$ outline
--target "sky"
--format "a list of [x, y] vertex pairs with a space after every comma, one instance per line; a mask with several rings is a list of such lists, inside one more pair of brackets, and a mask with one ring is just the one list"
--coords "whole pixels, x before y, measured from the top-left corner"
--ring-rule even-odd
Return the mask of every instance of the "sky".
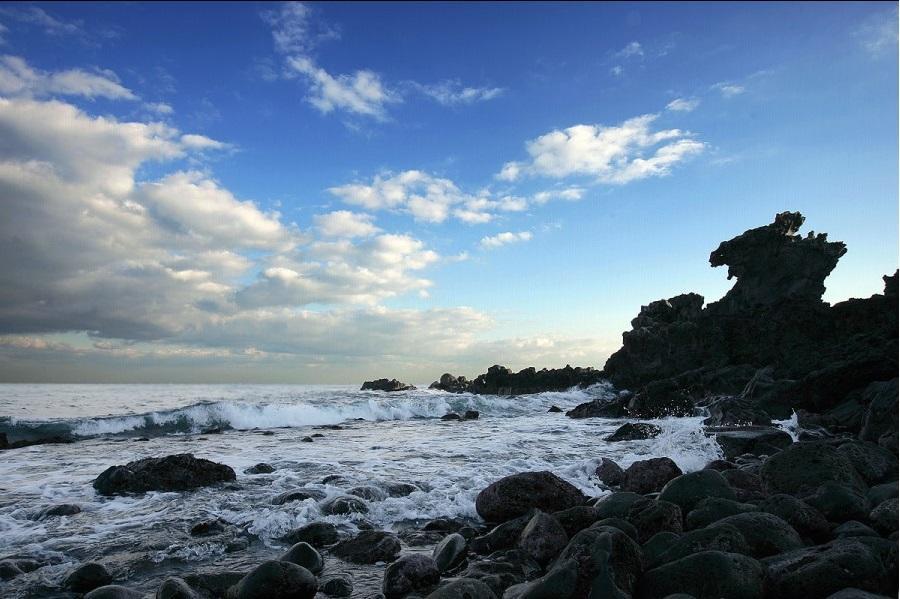
[[807, 218], [805, 228], [846, 242], [849, 251], [826, 282], [829, 303], [878, 293], [898, 262], [898, 3], [0, 3], [0, 382], [161, 382], [354, 383], [381, 376], [426, 384], [446, 372], [475, 376], [494, 363], [516, 367], [602, 366], [643, 304], [694, 290], [714, 302], [731, 287], [725, 269], [708, 266], [709, 253], [723, 240], [772, 221], [776, 212], [800, 210]]

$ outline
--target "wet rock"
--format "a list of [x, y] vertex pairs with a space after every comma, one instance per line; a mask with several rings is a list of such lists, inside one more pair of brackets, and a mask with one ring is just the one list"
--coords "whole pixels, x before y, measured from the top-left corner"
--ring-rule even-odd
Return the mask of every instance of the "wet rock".
[[180, 454], [157, 458], [147, 458], [128, 463], [124, 466], [112, 466], [99, 475], [93, 482], [93, 487], [102, 495], [119, 495], [133, 493], [144, 493], [148, 491], [185, 491], [214, 484], [236, 480], [236, 475], [230, 467], [207, 460], [196, 458], [190, 454]]
[[493, 553], [488, 557], [475, 561], [470, 560], [469, 564], [463, 575], [463, 577], [476, 579], [484, 583], [499, 597], [504, 594], [504, 590], [514, 585], [539, 576], [541, 572], [541, 567], [526, 554], [518, 550], [510, 550]]
[[631, 492], [616, 492], [600, 498], [593, 506], [597, 511], [598, 519], [614, 517], [625, 517], [634, 503], [645, 498], [642, 495]]
[[863, 418], [862, 425], [859, 436], [860, 440], [876, 443], [883, 434], [898, 430], [898, 378], [892, 380], [872, 383], [864, 390], [862, 400], [868, 407]]
[[767, 498], [759, 504], [759, 508], [763, 511], [774, 515], [787, 522], [802, 536], [821, 543], [829, 537], [830, 526], [824, 515], [812, 506], [797, 498], [786, 494], [776, 494]]
[[370, 486], [360, 486], [352, 488], [347, 491], [348, 494], [370, 501], [381, 501], [387, 498], [387, 492], [377, 487], [369, 485]]
[[384, 531], [363, 531], [352, 539], [343, 541], [331, 548], [330, 552], [337, 557], [347, 562], [362, 564], [370, 564], [380, 562], [389, 562], [394, 560], [400, 552], [401, 548], [400, 542], [395, 535]]
[[635, 462], [625, 470], [622, 490], [643, 494], [659, 491], [671, 480], [681, 475], [682, 471], [670, 458], [653, 458]]
[[368, 513], [369, 510], [366, 504], [358, 498], [347, 496], [338, 496], [322, 504], [320, 508], [323, 514], [330, 515], [344, 515], [352, 513]]
[[869, 489], [867, 496], [871, 505], [878, 505], [888, 499], [898, 497], [898, 482], [894, 480], [894, 482], [877, 485]]
[[759, 476], [745, 470], [737, 469], [722, 471], [722, 475], [734, 492], [737, 501], [745, 502], [763, 499], [766, 495], [762, 487], [762, 482]]
[[437, 518], [426, 523], [422, 528], [423, 531], [457, 532], [459, 529], [463, 528], [464, 524], [461, 521], [449, 518]]
[[526, 553], [542, 566], [546, 566], [565, 547], [569, 540], [567, 533], [558, 521], [551, 516], [542, 512], [538, 512], [532, 517], [519, 537], [517, 547]]
[[604, 518], [606, 519], [599, 520], [590, 526], [597, 527], [610, 527], [618, 529], [625, 533], [634, 540], [637, 541], [639, 536], [637, 529], [629, 522], [621, 518]]
[[113, 580], [112, 576], [104, 566], [95, 562], [87, 562], [74, 569], [65, 579], [63, 585], [66, 588], [77, 593], [86, 593], [96, 588], [110, 584]]
[[463, 416], [463, 420], [475, 420], [480, 417], [480, 413], [475, 410], [466, 410]]
[[725, 460], [717, 459], [718, 460], [713, 460], [707, 464], [704, 468], [705, 469], [715, 470], [721, 472], [738, 468], [735, 464], [729, 461]]
[[372, 381], [365, 381], [359, 390], [372, 390], [388, 392], [397, 392], [402, 391], [415, 390], [416, 386], [409, 385], [401, 382], [395, 379], [389, 379], [383, 378]]
[[671, 544], [667, 550], [660, 554], [654, 566], [678, 560], [692, 554], [704, 551], [720, 551], [728, 553], [736, 553], [749, 556], [751, 552], [749, 545], [739, 530], [733, 526], [727, 524], [703, 529], [699, 529], [686, 533]]
[[568, 536], [571, 537], [578, 532], [590, 526], [601, 519], [597, 508], [590, 506], [576, 506], [565, 510], [554, 512], [552, 515], [563, 528]]
[[844, 522], [850, 520], [860, 520], [866, 517], [871, 507], [863, 491], [845, 484], [829, 481], [819, 486], [814, 493], [804, 498], [805, 502], [818, 510], [829, 520], [833, 522]]
[[644, 440], [656, 437], [660, 434], [662, 430], [659, 426], [647, 423], [626, 423], [620, 427], [612, 434], [604, 438], [609, 442]]
[[862, 481], [849, 459], [835, 447], [823, 442], [798, 442], [766, 460], [759, 471], [765, 491], [770, 494], [784, 493], [789, 495], [802, 496], [815, 491], [823, 482], [832, 481], [846, 484], [859, 488], [863, 486]]
[[666, 483], [659, 495], [659, 499], [673, 503], [679, 506], [684, 514], [690, 512], [700, 500], [713, 497], [730, 500], [736, 500], [735, 493], [722, 474], [714, 470], [701, 470], [679, 476]]
[[273, 498], [272, 503], [274, 505], [283, 505], [291, 502], [300, 501], [304, 501], [310, 499], [317, 501], [324, 499], [327, 496], [325, 492], [315, 489], [297, 489], [290, 491], [284, 492]]
[[681, 534], [670, 532], [660, 532], [649, 538], [642, 546], [643, 561], [645, 569], [649, 569], [661, 563], [659, 558], [681, 538]]
[[270, 465], [266, 463], [259, 463], [244, 470], [245, 474], [253, 475], [258, 474], [266, 474], [274, 472], [275, 468]]
[[212, 519], [199, 522], [193, 525], [190, 530], [190, 536], [206, 536], [224, 533], [228, 524], [228, 523], [220, 519]]
[[319, 584], [319, 591], [324, 594], [331, 597], [348, 597], [352, 595], [354, 587], [351, 578], [344, 576], [338, 576], [327, 579]]
[[603, 418], [618, 418], [627, 416], [626, 403], [620, 400], [613, 400], [598, 399], [580, 404], [571, 410], [566, 412], [566, 416], [575, 419], [592, 418], [596, 417]]
[[276, 597], [288, 599], [312, 599], [316, 594], [318, 586], [316, 577], [306, 569], [293, 563], [276, 560], [270, 560], [263, 563], [254, 569], [237, 583], [229, 592], [229, 599], [268, 599]]
[[683, 529], [681, 509], [675, 504], [665, 501], [659, 501], [645, 498], [634, 503], [628, 512], [627, 520], [633, 524], [638, 533], [638, 539], [642, 544], [659, 532], [670, 532], [681, 533]]
[[539, 393], [555, 391], [565, 391], [573, 387], [584, 387], [598, 383], [602, 380], [601, 372], [592, 368], [572, 367], [568, 365], [560, 369], [542, 369], [538, 371], [532, 367], [526, 368], [516, 373], [503, 366], [495, 365], [490, 367], [486, 373], [478, 376], [468, 386], [467, 391], [478, 394], [503, 395], [517, 395]]
[[83, 599], [142, 599], [145, 594], [119, 585], [107, 585], [95, 589], [85, 594]]
[[530, 582], [517, 584], [507, 589], [503, 595], [503, 599], [539, 599], [543, 597], [547, 598], [551, 597], [565, 599], [576, 596], [577, 588], [579, 582], [578, 563], [571, 558], [554, 565], [547, 574]]
[[694, 409], [694, 403], [691, 397], [681, 389], [676, 381], [668, 380], [657, 380], [647, 384], [631, 397], [626, 406], [627, 413], [633, 417], [646, 418], [680, 417], [693, 415]]
[[761, 509], [755, 505], [721, 498], [707, 498], [696, 503], [694, 509], [687, 513], [685, 520], [686, 529], [690, 530], [705, 527], [724, 518], [737, 514], [758, 511]]
[[860, 522], [851, 520], [840, 525], [834, 528], [831, 533], [834, 538], [861, 537], [877, 537], [880, 535], [873, 529]]
[[890, 535], [898, 530], [898, 500], [896, 497], [884, 501], [877, 505], [869, 514], [868, 519], [878, 531], [880, 533], [885, 536]]
[[418, 554], [408, 554], [401, 557], [389, 565], [385, 572], [382, 587], [382, 591], [387, 599], [403, 597], [409, 593], [417, 591], [425, 591], [437, 584], [440, 579], [440, 574], [431, 557]]
[[436, 545], [432, 553], [432, 558], [437, 569], [442, 573], [451, 570], [461, 563], [465, 557], [467, 544], [465, 538], [457, 533], [452, 533], [444, 538], [440, 543]]
[[491, 588], [485, 583], [473, 578], [457, 578], [450, 581], [428, 595], [426, 599], [497, 599], [497, 596]]
[[292, 545], [297, 543], [304, 542], [314, 547], [319, 548], [337, 543], [339, 539], [338, 530], [334, 525], [326, 522], [313, 522], [293, 530], [280, 538], [279, 540], [288, 543]]
[[559, 413], [563, 412], [563, 410], [557, 406], [553, 405], [548, 409], [548, 413]]
[[201, 572], [189, 574], [185, 574], [182, 578], [191, 588], [196, 590], [203, 595], [219, 598], [220, 597], [225, 597], [229, 589], [238, 583], [248, 573], [235, 571], [216, 571], [214, 572]]
[[719, 599], [725, 597], [732, 599], [758, 599], [764, 596], [766, 580], [766, 574], [761, 564], [752, 558], [739, 554], [716, 551], [703, 551], [663, 565], [648, 571], [641, 577], [636, 595], [637, 599], [655, 599], [678, 593], [684, 593], [699, 599]]
[[461, 419], [459, 415], [460, 414], [452, 413], [448, 413], [441, 417], [442, 422], [443, 421], [458, 421]]
[[408, 496], [414, 492], [421, 490], [418, 486], [407, 483], [383, 483], [382, 486], [390, 497], [394, 497], [395, 498]]
[[0, 580], [7, 581], [25, 573], [31, 572], [41, 567], [40, 563], [34, 560], [28, 559], [16, 559], [13, 558], [0, 560]]
[[43, 509], [38, 514], [36, 518], [38, 520], [43, 520], [50, 517], [69, 516], [76, 515], [82, 511], [80, 506], [73, 504], [60, 504]]
[[432, 383], [429, 387], [429, 389], [437, 389], [453, 393], [462, 393], [468, 391], [469, 383], [465, 376], [459, 376], [457, 377], [449, 373], [444, 373], [440, 378], [440, 380]]
[[507, 521], [491, 529], [487, 534], [473, 538], [470, 543], [469, 547], [473, 551], [480, 554], [488, 554], [499, 550], [506, 549], [514, 545], [533, 516], [536, 510], [530, 510], [524, 515]]
[[311, 443], [315, 441], [314, 440], [311, 436], [303, 436], [305, 437], [301, 438], [301, 442]]
[[481, 517], [490, 522], [502, 522], [521, 515], [534, 508], [547, 512], [553, 512], [584, 504], [585, 497], [577, 488], [550, 472], [525, 472], [505, 477], [493, 483], [479, 493], [476, 499], [476, 510]]
[[602, 458], [600, 465], [596, 468], [595, 473], [601, 481], [608, 486], [617, 486], [621, 484], [624, 479], [624, 471], [617, 463], [610, 459], [606, 458]]
[[856, 442], [850, 442], [841, 445], [837, 450], [845, 455], [866, 483], [870, 486], [889, 481], [897, 477], [898, 465], [898, 459], [896, 455], [887, 450], [872, 443]]
[[803, 548], [771, 557], [763, 560], [769, 575], [772, 595], [778, 597], [824, 597], [848, 587], [874, 592], [883, 592], [896, 582], [896, 570], [892, 573], [885, 566], [884, 560], [888, 551], [896, 551], [896, 545], [882, 539], [857, 538], [837, 539], [824, 545]]
[[588, 595], [592, 586], [604, 587], [602, 597], [624, 593], [631, 594], [642, 569], [642, 559], [640, 546], [626, 534], [620, 530], [610, 527], [594, 526], [576, 534], [561, 553], [553, 566], [557, 566], [572, 560], [576, 561], [578, 576], [574, 596], [583, 597]]
[[727, 427], [710, 427], [706, 429], [707, 434], [714, 434], [716, 441], [722, 449], [726, 459], [731, 459], [742, 454], [765, 455], [771, 455], [791, 445], [794, 441], [786, 431], [769, 427], [745, 427], [741, 428]]
[[788, 523], [774, 515], [764, 512], [748, 512], [724, 518], [709, 526], [706, 530], [730, 526], [735, 528], [742, 534], [753, 557], [760, 558], [794, 550], [803, 546], [803, 542], [797, 533]]
[[157, 591], [155, 597], [157, 599], [200, 599], [200, 595], [195, 590], [190, 587], [184, 579], [177, 577], [170, 577], [165, 579]]
[[314, 574], [320, 573], [324, 567], [324, 563], [323, 559], [316, 549], [306, 542], [299, 542], [294, 545], [286, 552], [279, 557], [279, 560], [289, 562], [305, 568]]

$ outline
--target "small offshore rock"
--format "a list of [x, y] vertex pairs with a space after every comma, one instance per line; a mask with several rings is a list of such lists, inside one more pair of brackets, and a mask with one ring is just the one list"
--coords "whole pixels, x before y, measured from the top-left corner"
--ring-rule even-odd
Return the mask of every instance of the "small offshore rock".
[[585, 503], [584, 494], [571, 484], [548, 471], [540, 472], [525, 472], [508, 476], [496, 481], [481, 491], [476, 498], [476, 510], [481, 517], [490, 522], [502, 522], [521, 515], [534, 508], [547, 512], [554, 512]]
[[563, 412], [563, 410], [557, 406], [553, 405], [548, 409], [548, 413], [559, 413]]
[[626, 423], [618, 428], [615, 432], [604, 439], [609, 442], [629, 441], [650, 439], [659, 435], [662, 431], [661, 427], [648, 423]]
[[419, 554], [408, 554], [401, 557], [389, 565], [385, 571], [382, 587], [382, 591], [386, 598], [390, 599], [402, 597], [412, 592], [428, 590], [440, 581], [440, 573], [430, 557]]
[[347, 491], [348, 494], [370, 501], [380, 501], [387, 498], [387, 492], [377, 487], [369, 485], [364, 486], [360, 486], [352, 488]]
[[314, 574], [318, 574], [324, 568], [324, 560], [316, 549], [306, 542], [299, 542], [294, 545], [286, 552], [279, 557], [279, 560], [289, 562], [305, 568]]
[[274, 560], [270, 560], [262, 563], [239, 581], [229, 592], [229, 599], [267, 599], [274, 598], [297, 599], [313, 599], [317, 592], [318, 584], [315, 576], [305, 568], [289, 562]]
[[315, 441], [314, 440], [311, 436], [306, 436], [301, 439], [301, 442], [311, 443]]
[[312, 499], [318, 501], [323, 499], [327, 496], [325, 492], [315, 489], [305, 489], [298, 489], [281, 493], [272, 500], [272, 505], [284, 505], [284, 504], [296, 501], [303, 501], [308, 499]]
[[681, 475], [682, 471], [671, 459], [664, 457], [637, 461], [625, 470], [622, 490], [643, 494], [659, 491], [671, 480]]
[[384, 378], [371, 381], [365, 381], [359, 390], [372, 390], [388, 392], [395, 392], [411, 390], [416, 390], [415, 386], [403, 383], [395, 379], [389, 379]]
[[369, 509], [363, 501], [355, 497], [349, 496], [338, 496], [321, 505], [321, 510], [323, 514], [330, 515], [343, 515], [353, 513], [368, 513]]
[[236, 480], [236, 475], [230, 467], [207, 460], [196, 458], [191, 454], [180, 454], [156, 458], [146, 458], [131, 462], [123, 466], [112, 466], [99, 475], [93, 482], [93, 487], [102, 495], [119, 495], [133, 493], [144, 493], [148, 491], [185, 491], [214, 484]]
[[226, 529], [227, 522], [225, 522], [219, 519], [213, 519], [199, 522], [193, 525], [190, 530], [190, 536], [205, 536], [223, 533]]
[[245, 474], [255, 475], [256, 474], [266, 474], [271, 473], [275, 471], [274, 467], [266, 463], [259, 463], [244, 470]]
[[80, 513], [82, 510], [80, 506], [73, 504], [61, 504], [46, 508], [38, 513], [36, 520], [43, 520], [49, 517], [66, 516], [71, 516]]
[[457, 421], [461, 419], [461, 417], [456, 413], [448, 413], [441, 417], [442, 422], [443, 421]]
[[466, 410], [462, 417], [463, 420], [474, 420], [479, 419], [480, 415], [479, 411], [473, 410]]

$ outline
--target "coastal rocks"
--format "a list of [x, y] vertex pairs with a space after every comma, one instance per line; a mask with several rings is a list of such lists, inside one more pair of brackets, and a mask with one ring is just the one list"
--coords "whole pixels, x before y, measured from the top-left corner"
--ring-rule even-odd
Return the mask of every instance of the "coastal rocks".
[[72, 504], [61, 504], [48, 507], [40, 511], [35, 518], [37, 520], [44, 520], [51, 517], [71, 516], [81, 513], [82, 510], [80, 506]]
[[25, 559], [4, 559], [0, 561], [0, 580], [4, 581], [11, 580], [16, 577], [25, 573], [30, 572], [40, 567], [39, 563], [33, 560]]
[[270, 465], [266, 463], [260, 463], [244, 470], [245, 474], [253, 475], [258, 474], [268, 474], [274, 472], [275, 468]]
[[586, 387], [597, 383], [602, 380], [601, 372], [592, 368], [572, 367], [568, 365], [560, 369], [546, 369], [537, 370], [532, 367], [513, 373], [510, 369], [497, 365], [490, 367], [486, 373], [478, 376], [468, 386], [467, 391], [478, 394], [505, 395], [515, 395], [539, 393], [551, 391], [565, 391], [574, 387]]
[[401, 551], [401, 544], [395, 535], [384, 531], [363, 531], [352, 539], [343, 541], [331, 548], [330, 552], [335, 556], [347, 562], [362, 564], [371, 564], [379, 562], [389, 562], [394, 560]]
[[537, 510], [531, 510], [522, 516], [507, 521], [500, 524], [492, 529], [486, 534], [473, 538], [470, 543], [470, 549], [476, 553], [483, 554], [488, 554], [502, 549], [506, 549], [514, 545], [529, 522], [536, 511]]
[[360, 389], [361, 391], [370, 390], [389, 392], [396, 392], [412, 390], [416, 390], [416, 387], [408, 384], [403, 383], [395, 379], [382, 378], [372, 381], [365, 381]]
[[457, 377], [449, 373], [444, 373], [439, 380], [432, 383], [429, 387], [429, 389], [436, 389], [453, 393], [462, 393], [467, 391], [469, 386], [469, 382], [465, 376], [459, 376]]
[[317, 550], [307, 543], [303, 542], [299, 542], [294, 545], [278, 559], [278, 560], [289, 562], [303, 567], [314, 574], [318, 574], [324, 568], [324, 562]]
[[819, 486], [814, 493], [804, 498], [805, 502], [815, 508], [831, 522], [844, 522], [850, 520], [860, 520], [865, 519], [869, 512], [871, 507], [866, 496], [860, 489], [832, 481], [828, 481]]
[[84, 595], [84, 599], [142, 599], [144, 595], [137, 591], [118, 585], [108, 585], [99, 587]]
[[744, 454], [763, 455], [772, 455], [792, 444], [793, 440], [789, 434], [782, 430], [770, 427], [707, 427], [706, 434], [715, 436], [715, 440], [722, 449], [726, 461]]
[[578, 564], [573, 558], [555, 564], [546, 575], [529, 582], [516, 584], [510, 587], [503, 593], [503, 599], [535, 599], [543, 597], [554, 597], [567, 598], [575, 596], [578, 579]]
[[186, 581], [178, 577], [170, 577], [163, 581], [156, 593], [155, 599], [200, 599], [200, 595], [188, 585]]
[[450, 581], [428, 595], [426, 599], [497, 599], [497, 596], [492, 589], [488, 585], [481, 581], [473, 578], [457, 578]]
[[875, 507], [868, 515], [868, 519], [881, 534], [886, 536], [898, 531], [898, 498], [894, 498], [885, 500]]
[[512, 586], [534, 578], [540, 575], [541, 571], [540, 566], [524, 553], [518, 550], [509, 550], [493, 553], [488, 557], [475, 561], [471, 560], [466, 570], [462, 573], [462, 577], [476, 579], [487, 585], [497, 597], [504, 596], [504, 590]]
[[590, 526], [601, 519], [598, 508], [590, 506], [576, 506], [571, 508], [553, 513], [552, 516], [562, 526], [568, 537], [572, 537], [578, 532]]
[[621, 484], [624, 479], [624, 470], [616, 463], [610, 459], [606, 458], [602, 458], [600, 465], [595, 470], [596, 476], [607, 486], [617, 486]]
[[678, 476], [666, 483], [659, 496], [660, 500], [677, 504], [685, 514], [691, 511], [700, 500], [707, 498], [719, 498], [729, 500], [736, 500], [735, 493], [722, 474], [714, 470], [702, 470]]
[[353, 584], [349, 577], [343, 576], [337, 576], [328, 579], [321, 582], [319, 588], [320, 592], [330, 597], [348, 597], [352, 595], [353, 591]]
[[[683, 593], [698, 599], [718, 599], [725, 597], [732, 599], [758, 599], [764, 596], [766, 577], [765, 570], [759, 562], [745, 555], [715, 551], [703, 551], [666, 564], [645, 572], [641, 579], [635, 596], [639, 599], [658, 599], [678, 593]], [[810, 595], [792, 595], [797, 597]]]
[[622, 486], [623, 490], [640, 494], [644, 494], [659, 491], [671, 480], [682, 474], [680, 468], [668, 457], [636, 461], [625, 470]]
[[580, 532], [573, 537], [560, 554], [555, 563], [557, 567], [571, 560], [577, 564], [576, 588], [572, 596], [585, 598], [590, 593], [590, 589], [593, 584], [606, 587], [603, 596], [611, 596], [623, 593], [631, 594], [642, 569], [642, 558], [640, 546], [625, 533], [615, 528], [597, 525]]
[[276, 597], [288, 599], [312, 599], [316, 594], [318, 587], [317, 581], [314, 575], [306, 569], [293, 563], [276, 560], [270, 560], [263, 563], [254, 569], [229, 590], [228, 595], [230, 599], [267, 599]]
[[496, 481], [481, 491], [476, 498], [476, 510], [481, 517], [490, 522], [502, 522], [524, 514], [533, 507], [546, 512], [553, 512], [584, 504], [585, 497], [577, 488], [550, 472], [540, 472], [525, 472], [508, 476]]
[[568, 535], [562, 526], [554, 517], [540, 511], [532, 517], [521, 534], [517, 544], [518, 548], [526, 553], [539, 564], [544, 566], [557, 556], [569, 541]]
[[863, 417], [861, 428], [859, 435], [860, 440], [878, 443], [882, 436], [896, 433], [898, 425], [898, 378], [888, 381], [871, 383], [863, 392], [862, 401], [868, 406]]
[[801, 535], [818, 542], [825, 541], [831, 528], [824, 515], [813, 507], [793, 496], [784, 494], [776, 494], [768, 497], [758, 505], [760, 510], [777, 516], [791, 525]]
[[769, 556], [790, 551], [802, 547], [803, 543], [796, 531], [784, 520], [766, 512], [747, 512], [723, 518], [706, 529], [731, 525], [744, 536], [752, 556], [758, 558]]
[[347, 490], [347, 494], [369, 501], [381, 501], [387, 498], [387, 492], [380, 488], [370, 485], [365, 485], [351, 488]]
[[368, 508], [364, 501], [352, 496], [339, 496], [329, 500], [320, 506], [322, 513], [326, 515], [344, 515], [354, 513], [368, 513]]
[[660, 565], [681, 559], [690, 555], [704, 551], [720, 551], [728, 553], [738, 553], [744, 555], [750, 555], [750, 549], [744, 537], [738, 529], [728, 524], [714, 527], [698, 529], [685, 534], [670, 543], [667, 549], [661, 553], [655, 561], [654, 566]]
[[663, 431], [659, 426], [647, 423], [626, 423], [620, 427], [612, 434], [604, 438], [605, 441], [612, 442], [642, 440], [653, 438], [659, 435]]
[[589, 402], [585, 402], [566, 412], [566, 416], [574, 419], [591, 418], [597, 417], [602, 418], [617, 418], [627, 416], [625, 405], [621, 401], [615, 400], [612, 401], [600, 399], [596, 399]]
[[418, 554], [411, 554], [402, 556], [388, 566], [385, 572], [382, 587], [382, 591], [387, 599], [399, 598], [415, 591], [424, 591], [436, 585], [440, 579], [440, 573], [430, 557]]
[[761, 467], [759, 474], [766, 492], [770, 494], [783, 493], [798, 496], [803, 496], [814, 491], [825, 481], [841, 482], [858, 488], [862, 488], [862, 481], [849, 459], [836, 448], [826, 443], [810, 442], [799, 442], [768, 458]]
[[627, 413], [631, 416], [639, 418], [657, 418], [691, 416], [694, 410], [694, 402], [690, 396], [681, 389], [678, 383], [672, 380], [661, 380], [648, 383], [630, 398], [626, 406]]
[[119, 495], [133, 493], [144, 493], [148, 491], [185, 491], [222, 482], [236, 481], [236, 475], [230, 467], [207, 460], [196, 458], [190, 454], [179, 454], [158, 458], [147, 458], [128, 463], [124, 466], [112, 466], [99, 475], [93, 482], [93, 487], [102, 495]]
[[702, 528], [727, 517], [747, 512], [760, 511], [760, 508], [754, 505], [721, 498], [706, 498], [697, 502], [692, 510], [688, 512], [685, 518], [685, 525], [688, 530]]
[[636, 528], [638, 535], [638, 541], [642, 543], [647, 542], [651, 537], [660, 532], [671, 532], [680, 533], [683, 529], [682, 513], [679, 507], [673, 503], [645, 498], [634, 503], [628, 511], [627, 520]]
[[863, 479], [867, 485], [876, 485], [896, 476], [898, 468], [898, 459], [896, 455], [884, 448], [872, 443], [852, 441], [839, 445], [838, 450], [845, 455]]
[[300, 501], [304, 501], [310, 499], [317, 501], [324, 499], [326, 496], [325, 492], [315, 489], [307, 489], [298, 489], [282, 493], [272, 499], [272, 505], [283, 505], [291, 502]]
[[441, 542], [436, 545], [432, 554], [432, 558], [437, 569], [442, 573], [452, 569], [461, 563], [465, 557], [466, 549], [466, 539], [457, 533], [452, 533], [444, 538]]
[[67, 575], [63, 583], [64, 587], [76, 593], [86, 593], [94, 589], [110, 584], [113, 580], [112, 576], [104, 566], [95, 562], [88, 562], [79, 566]]

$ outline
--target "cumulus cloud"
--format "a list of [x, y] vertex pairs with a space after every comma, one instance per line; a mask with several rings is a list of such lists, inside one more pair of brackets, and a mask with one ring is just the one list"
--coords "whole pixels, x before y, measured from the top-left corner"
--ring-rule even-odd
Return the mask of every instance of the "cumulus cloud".
[[677, 98], [668, 103], [666, 107], [667, 110], [677, 112], [690, 112], [696, 109], [700, 105], [700, 100], [696, 98]]
[[386, 105], [400, 100], [397, 94], [387, 88], [382, 82], [378, 74], [368, 70], [359, 70], [352, 74], [333, 76], [324, 69], [317, 66], [308, 57], [292, 57], [288, 59], [288, 67], [307, 77], [311, 88], [307, 100], [322, 113], [327, 114], [337, 110], [384, 119], [386, 115]]
[[452, 106], [470, 104], [494, 99], [503, 94], [504, 89], [497, 87], [476, 87], [464, 86], [459, 80], [446, 80], [435, 84], [414, 84], [415, 89], [445, 106]]
[[691, 138], [690, 134], [679, 129], [652, 130], [652, 125], [659, 115], [649, 114], [633, 118], [615, 126], [593, 125], [576, 125], [565, 129], [552, 131], [528, 142], [526, 146], [530, 161], [506, 163], [496, 177], [502, 180], [514, 181], [525, 175], [558, 178], [577, 176], [593, 177], [600, 183], [621, 184], [653, 176], [667, 175], [673, 166], [690, 156], [702, 151], [704, 144]]
[[137, 100], [138, 98], [132, 91], [121, 85], [115, 74], [108, 70], [99, 70], [93, 73], [78, 69], [51, 72], [41, 71], [33, 68], [21, 57], [5, 55], [0, 58], [0, 94], [7, 96], [32, 96], [36, 97], [55, 96], [80, 96], [92, 99], [100, 97], [116, 100]]
[[536, 193], [533, 197], [534, 204], [544, 204], [549, 201], [558, 199], [568, 201], [578, 201], [582, 199], [586, 190], [584, 188], [576, 186], [572, 186], [562, 189], [557, 189], [544, 191]]
[[481, 247], [485, 249], [495, 249], [506, 245], [524, 242], [531, 240], [533, 236], [531, 232], [526, 231], [520, 232], [505, 232], [492, 236], [482, 238], [480, 242]]
[[174, 108], [170, 105], [166, 103], [162, 102], [156, 103], [145, 103], [144, 108], [150, 112], [160, 115], [164, 115], [165, 116], [174, 114]]
[[378, 232], [379, 228], [372, 224], [373, 217], [371, 215], [344, 210], [340, 210], [313, 217], [315, 224], [320, 233], [327, 237], [366, 237]]

